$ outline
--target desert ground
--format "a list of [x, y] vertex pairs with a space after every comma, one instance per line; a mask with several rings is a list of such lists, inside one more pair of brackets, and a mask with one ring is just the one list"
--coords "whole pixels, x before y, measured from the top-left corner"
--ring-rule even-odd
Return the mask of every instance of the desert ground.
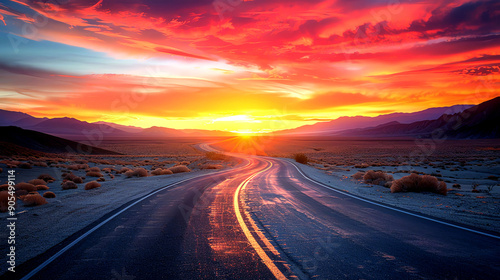
[[[16, 168], [16, 183], [28, 182], [46, 173], [48, 182], [33, 182], [37, 190], [18, 189], [19, 198], [37, 193], [41, 196], [48, 192], [53, 192], [55, 198], [45, 197], [41, 203], [18, 199], [16, 210], [19, 220], [17, 233], [19, 242], [31, 246], [19, 246], [17, 261], [21, 263], [43, 252], [117, 208], [131, 201], [169, 184], [200, 175], [231, 168], [239, 164], [234, 158], [200, 152], [196, 147], [197, 143], [213, 142], [212, 146], [225, 151], [238, 152], [293, 159], [294, 154], [303, 153], [308, 157], [308, 164], [298, 164], [302, 170], [312, 178], [341, 190], [370, 199], [443, 219], [462, 223], [489, 231], [500, 232], [500, 188], [498, 179], [500, 172], [500, 145], [495, 140], [450, 140], [422, 147], [423, 142], [409, 139], [366, 141], [324, 138], [320, 139], [265, 137], [242, 137], [223, 139], [184, 139], [153, 141], [103, 141], [99, 147], [124, 154], [109, 156], [90, 156], [31, 154], [13, 154], [0, 159], [0, 184], [6, 184], [8, 170]], [[381, 171], [392, 176], [396, 180], [413, 173], [432, 175], [447, 184], [447, 195], [426, 192], [420, 193], [407, 192], [393, 193], [385, 186], [365, 182], [362, 176], [370, 170]], [[100, 187], [86, 190], [84, 186], [93, 181], [99, 182]], [[2, 212], [0, 218], [6, 220], [8, 213]], [[3, 253], [6, 249], [5, 245], [0, 245]], [[4, 230], [0, 238], [6, 238]]]

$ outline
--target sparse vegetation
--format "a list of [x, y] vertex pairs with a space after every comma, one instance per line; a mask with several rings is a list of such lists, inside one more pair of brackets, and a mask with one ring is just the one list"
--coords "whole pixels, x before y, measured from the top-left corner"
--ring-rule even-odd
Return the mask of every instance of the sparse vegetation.
[[125, 172], [125, 175], [130, 178], [131, 177], [147, 177], [148, 175], [148, 171], [146, 169], [142, 168], [136, 168], [133, 170], [129, 170]]
[[49, 192], [45, 192], [43, 195], [44, 198], [55, 198], [56, 196], [54, 192], [48, 191]]
[[77, 189], [78, 187], [75, 182], [71, 181], [67, 181], [62, 184], [62, 189], [64, 190], [73, 189]]
[[88, 172], [87, 171], [86, 176], [91, 177], [103, 177], [104, 175], [99, 171], [92, 171], [92, 170]]
[[29, 193], [22, 198], [23, 204], [26, 206], [34, 206], [43, 205], [47, 203], [47, 202], [44, 197], [37, 193]]
[[295, 161], [302, 164], [307, 164], [309, 160], [307, 156], [303, 153], [297, 153], [293, 156], [295, 160]]
[[21, 182], [17, 184], [15, 186], [16, 191], [17, 190], [23, 190], [27, 192], [37, 191], [35, 185], [29, 183]]
[[207, 152], [205, 155], [207, 159], [212, 160], [226, 160], [227, 158], [227, 156], [223, 154], [218, 152], [213, 152], [213, 151], [211, 152]]
[[92, 182], [88, 182], [83, 189], [88, 190], [101, 187], [101, 184], [96, 181], [90, 181]]
[[34, 179], [27, 182], [36, 186], [37, 185], [46, 185], [47, 183], [47, 182], [41, 179]]
[[55, 181], [55, 178], [48, 174], [42, 174], [38, 176], [38, 179], [41, 179], [45, 181], [45, 182], [54, 181]]
[[26, 169], [32, 169], [32, 165], [31, 164], [27, 162], [22, 162], [24, 163], [20, 163], [18, 166], [19, 168]]
[[383, 186], [390, 187], [391, 182], [394, 180], [393, 176], [382, 171], [377, 171], [369, 170], [363, 175], [363, 179], [364, 183]]
[[168, 169], [158, 168], [154, 170], [151, 173], [151, 174], [156, 176], [161, 175], [167, 175], [172, 174], [174, 173], [170, 170]]
[[169, 170], [174, 173], [178, 173], [189, 172], [191, 171], [187, 166], [183, 165], [177, 165], [179, 166], [170, 167]]
[[351, 176], [351, 177], [357, 180], [359, 180], [363, 179], [363, 177], [365, 174], [365, 172], [358, 172], [354, 174]]
[[391, 186], [391, 193], [402, 192], [432, 192], [444, 195], [448, 194], [447, 193], [447, 189], [445, 181], [439, 181], [436, 177], [428, 175], [420, 175], [413, 173], [408, 176], [403, 177], [400, 179], [393, 182]]
[[44, 190], [48, 190], [49, 188], [48, 186], [44, 185], [37, 185], [35, 186], [37, 190], [37, 191]]
[[200, 165], [200, 169], [221, 169], [224, 167], [220, 164], [205, 164], [201, 166]]

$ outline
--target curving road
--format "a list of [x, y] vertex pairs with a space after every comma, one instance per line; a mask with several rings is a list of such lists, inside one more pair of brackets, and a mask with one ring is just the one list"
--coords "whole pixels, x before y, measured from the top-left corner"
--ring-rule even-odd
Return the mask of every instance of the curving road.
[[[497, 235], [485, 233], [456, 224], [451, 224], [361, 199], [309, 179], [291, 162], [279, 159], [231, 154], [241, 161], [237, 168], [189, 179], [151, 194], [110, 214], [64, 243], [20, 267], [25, 279], [500, 279], [500, 239]], [[205, 143], [198, 147], [207, 151], [214, 150]]]

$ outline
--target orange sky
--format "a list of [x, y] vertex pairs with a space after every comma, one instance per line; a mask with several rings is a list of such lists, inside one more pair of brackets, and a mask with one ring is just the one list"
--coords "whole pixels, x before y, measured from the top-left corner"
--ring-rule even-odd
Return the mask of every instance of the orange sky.
[[0, 104], [3, 109], [22, 111], [40, 117], [73, 117], [87, 121], [107, 121], [143, 127], [160, 126], [175, 128], [194, 128], [236, 131], [269, 131], [289, 128], [344, 116], [362, 115], [371, 116], [394, 112], [410, 112], [432, 107], [460, 104], [476, 104], [499, 95], [500, 35], [500, 4], [496, 1], [382, 1], [370, 0], [348, 1], [288, 1], [284, 0], [254, 1], [203, 0], [139, 1], [68, 1], [64, 4], [48, 1], [11, 0], [0, 3], [0, 52]]

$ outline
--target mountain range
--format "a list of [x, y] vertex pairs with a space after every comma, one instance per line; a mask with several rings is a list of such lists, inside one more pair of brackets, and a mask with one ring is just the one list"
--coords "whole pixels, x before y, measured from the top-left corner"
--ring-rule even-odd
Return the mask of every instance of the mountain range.
[[445, 114], [459, 113], [474, 106], [475, 105], [453, 105], [455, 106], [431, 108], [425, 110], [412, 113], [394, 113], [376, 116], [376, 117], [357, 116], [351, 117], [341, 117], [337, 119], [326, 122], [320, 122], [310, 125], [306, 125], [293, 129], [279, 131], [278, 134], [293, 135], [333, 135], [346, 130], [374, 127], [397, 121], [398, 122], [404, 124], [427, 120], [433, 120], [438, 118]]
[[170, 128], [160, 127], [141, 128], [132, 126], [126, 126], [102, 121], [91, 123], [67, 117], [61, 118], [37, 118], [25, 113], [3, 110], [0, 109], [0, 126], [16, 126], [25, 129], [41, 132], [52, 135], [74, 140], [98, 141], [106, 139], [153, 139], [173, 137], [195, 137], [218, 136], [235, 136], [231, 132], [192, 129], [179, 130]]
[[[422, 111], [411, 113], [396, 113], [370, 117], [359, 116], [353, 117], [343, 117], [330, 121], [275, 132], [276, 135], [301, 136], [332, 136], [377, 137], [429, 137], [437, 133], [443, 133], [450, 138], [500, 138], [500, 96], [477, 105], [457, 105], [449, 107], [430, 108]], [[106, 139], [155, 139], [173, 137], [179, 137], [236, 136], [230, 132], [190, 129], [181, 130], [155, 126], [148, 128], [121, 125], [103, 121], [91, 123], [71, 118], [37, 118], [25, 113], [4, 110], [0, 110], [0, 126], [15, 126], [68, 139], [93, 143]], [[0, 142], [5, 137], [1, 135]]]

